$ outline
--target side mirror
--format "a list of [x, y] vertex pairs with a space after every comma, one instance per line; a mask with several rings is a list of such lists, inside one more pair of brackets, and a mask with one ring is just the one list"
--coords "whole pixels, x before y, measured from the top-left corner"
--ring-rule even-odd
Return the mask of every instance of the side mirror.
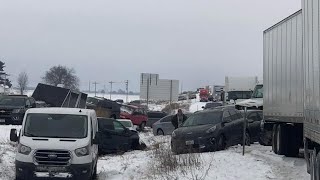
[[32, 103], [32, 108], [36, 108], [37, 106], [35, 102], [33, 105]]
[[203, 109], [206, 107], [202, 106], [202, 110]]
[[17, 130], [15, 129], [11, 129], [10, 132], [10, 141], [15, 142], [19, 141], [18, 140]]
[[93, 138], [92, 143], [96, 145], [100, 144], [100, 134], [101, 133], [97, 132], [94, 139]]

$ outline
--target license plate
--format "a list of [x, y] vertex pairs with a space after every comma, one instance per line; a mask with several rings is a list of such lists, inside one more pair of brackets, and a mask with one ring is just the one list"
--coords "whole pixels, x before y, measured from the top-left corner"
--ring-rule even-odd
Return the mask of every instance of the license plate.
[[0, 122], [5, 122], [5, 119], [0, 119]]
[[186, 145], [193, 145], [194, 144], [194, 140], [189, 140], [191, 141], [186, 141]]
[[47, 166], [39, 166], [35, 169], [38, 171], [43, 172], [66, 172], [66, 168], [64, 167]]

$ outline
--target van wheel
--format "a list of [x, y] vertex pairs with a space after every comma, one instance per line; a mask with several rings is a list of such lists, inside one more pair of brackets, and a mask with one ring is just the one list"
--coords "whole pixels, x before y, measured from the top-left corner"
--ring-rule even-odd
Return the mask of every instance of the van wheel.
[[162, 129], [158, 129], [157, 131], [157, 135], [164, 135], [164, 133]]

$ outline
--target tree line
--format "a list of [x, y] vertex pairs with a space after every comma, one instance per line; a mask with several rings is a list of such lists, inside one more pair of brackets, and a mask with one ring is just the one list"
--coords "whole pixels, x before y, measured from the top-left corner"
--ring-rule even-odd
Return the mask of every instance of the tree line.
[[[80, 81], [76, 74], [75, 70], [73, 68], [69, 68], [65, 66], [59, 65], [58, 66], [54, 66], [49, 69], [49, 70], [45, 72], [44, 76], [42, 77], [42, 81], [46, 84], [56, 86], [60, 86], [74, 90], [79, 90], [79, 83]], [[0, 62], [0, 85], [4, 86], [5, 87], [10, 88], [12, 87], [12, 83], [9, 79], [10, 76], [4, 70], [5, 66], [5, 62], [1, 61]], [[27, 72], [23, 71], [18, 75], [17, 80], [17, 84], [21, 94], [23, 94], [25, 90], [26, 90], [28, 86], [29, 80]]]

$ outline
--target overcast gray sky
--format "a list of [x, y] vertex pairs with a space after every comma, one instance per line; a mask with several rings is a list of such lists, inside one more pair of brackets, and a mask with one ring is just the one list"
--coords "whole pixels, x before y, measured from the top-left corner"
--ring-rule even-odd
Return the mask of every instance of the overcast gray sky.
[[[301, 0], [138, 0], [117, 0], [107, 1], [56, 0], [52, 1], [42, 0], [17, 1], [7, 0], [0, 0], [0, 57], [6, 64], [6, 71], [11, 75], [11, 79], [15, 84], [17, 75], [22, 71], [28, 71], [31, 86], [35, 86], [44, 74], [51, 66], [59, 64], [74, 68], [81, 80], [81, 89], [88, 89], [88, 80], [100, 82], [100, 88], [109, 81], [121, 81], [129, 79], [131, 90], [139, 91], [139, 73], [144, 72], [159, 73], [162, 79], [177, 79], [183, 81], [184, 89], [191, 89], [208, 84], [223, 84], [225, 75], [247, 76], [256, 75], [262, 77], [262, 33], [265, 29], [293, 13], [301, 8]], [[125, 87], [122, 84], [115, 88]]]

